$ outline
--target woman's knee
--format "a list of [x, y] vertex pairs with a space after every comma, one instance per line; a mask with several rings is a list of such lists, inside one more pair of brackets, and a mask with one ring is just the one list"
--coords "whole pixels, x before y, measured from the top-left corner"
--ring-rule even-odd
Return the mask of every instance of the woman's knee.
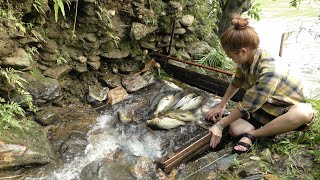
[[287, 112], [290, 113], [290, 116], [293, 122], [295, 122], [299, 124], [302, 123], [302, 124], [309, 123], [310, 123], [314, 115], [314, 111], [311, 105], [312, 104], [304, 103], [299, 103], [301, 104], [297, 104], [290, 108], [291, 109]]

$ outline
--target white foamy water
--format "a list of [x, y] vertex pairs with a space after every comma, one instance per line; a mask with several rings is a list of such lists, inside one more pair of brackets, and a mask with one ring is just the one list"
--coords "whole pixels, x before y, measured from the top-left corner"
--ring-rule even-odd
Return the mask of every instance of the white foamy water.
[[155, 137], [150, 134], [142, 134], [138, 132], [130, 133], [124, 131], [123, 128], [125, 126], [114, 127], [112, 123], [116, 117], [108, 115], [104, 115], [97, 118], [97, 123], [88, 133], [88, 138], [89, 143], [86, 147], [85, 152], [83, 156], [74, 158], [72, 161], [67, 163], [62, 167], [55, 171], [50, 175], [43, 179], [62, 179], [66, 180], [77, 179], [84, 168], [90, 164], [90, 163], [99, 161], [102, 159], [108, 159], [112, 160], [115, 153], [119, 150], [123, 150], [125, 154], [130, 155], [142, 157], [146, 157], [150, 158], [154, 160], [161, 156], [161, 152], [160, 141], [159, 137]]
[[282, 18], [265, 18], [260, 21], [252, 23], [252, 25], [260, 36], [261, 40], [260, 47], [269, 51], [275, 56], [279, 56], [281, 37], [283, 33], [290, 32], [284, 44], [282, 55], [282, 60], [287, 61], [290, 66], [291, 73], [301, 81], [305, 89], [305, 95], [309, 98], [319, 98], [320, 90], [320, 41], [320, 24], [319, 19], [307, 17], [286, 18], [280, 17]]

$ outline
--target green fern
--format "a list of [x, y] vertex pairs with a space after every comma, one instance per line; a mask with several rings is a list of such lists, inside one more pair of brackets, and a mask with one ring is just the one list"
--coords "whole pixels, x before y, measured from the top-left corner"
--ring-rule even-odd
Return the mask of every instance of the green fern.
[[200, 59], [195, 61], [197, 62], [197, 63], [212, 67], [220, 68], [228, 70], [232, 70], [233, 68], [234, 67], [232, 62], [226, 58], [226, 57], [222, 51], [211, 47], [212, 46], [207, 46], [207, 47], [210, 51], [209, 53]]
[[2, 98], [0, 96], [0, 125], [5, 129], [7, 129], [11, 127], [16, 127], [22, 130], [23, 132], [22, 126], [21, 126], [19, 121], [15, 118], [17, 116], [15, 115], [25, 116], [25, 111], [21, 108], [19, 104], [15, 102], [7, 102]]
[[[65, 11], [64, 4], [62, 0], [53, 0], [54, 4], [54, 10], [55, 16], [55, 20], [58, 21], [59, 14], [59, 10], [60, 10], [64, 18], [65, 18], [66, 14], [65, 16]], [[70, 4], [72, 3], [68, 0], [64, 2], [68, 5], [68, 6], [70, 10]]]

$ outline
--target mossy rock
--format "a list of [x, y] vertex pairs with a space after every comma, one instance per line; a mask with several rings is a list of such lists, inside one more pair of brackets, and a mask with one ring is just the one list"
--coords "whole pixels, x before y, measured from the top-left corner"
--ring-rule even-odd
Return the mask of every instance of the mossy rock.
[[36, 164], [45, 164], [51, 162], [53, 158], [53, 153], [51, 148], [51, 144], [49, 143], [47, 134], [43, 127], [39, 125], [33, 121], [28, 120], [22, 120], [23, 123], [20, 123], [22, 128], [12, 127], [5, 129], [2, 125], [0, 128], [0, 155], [1, 159], [0, 164], [0, 169], [6, 169], [11, 168], [17, 166], [24, 166]]

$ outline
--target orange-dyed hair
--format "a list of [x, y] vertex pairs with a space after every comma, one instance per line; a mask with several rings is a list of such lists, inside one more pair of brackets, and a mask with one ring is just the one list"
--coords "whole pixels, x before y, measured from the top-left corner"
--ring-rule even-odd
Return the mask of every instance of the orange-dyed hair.
[[248, 48], [252, 50], [258, 48], [260, 41], [259, 37], [255, 30], [250, 26], [248, 26], [249, 24], [249, 20], [248, 18], [244, 18], [239, 15], [234, 15], [232, 20], [231, 23], [233, 26], [223, 33], [220, 40], [221, 44], [223, 48], [226, 52], [235, 51], [236, 51], [242, 48]]

